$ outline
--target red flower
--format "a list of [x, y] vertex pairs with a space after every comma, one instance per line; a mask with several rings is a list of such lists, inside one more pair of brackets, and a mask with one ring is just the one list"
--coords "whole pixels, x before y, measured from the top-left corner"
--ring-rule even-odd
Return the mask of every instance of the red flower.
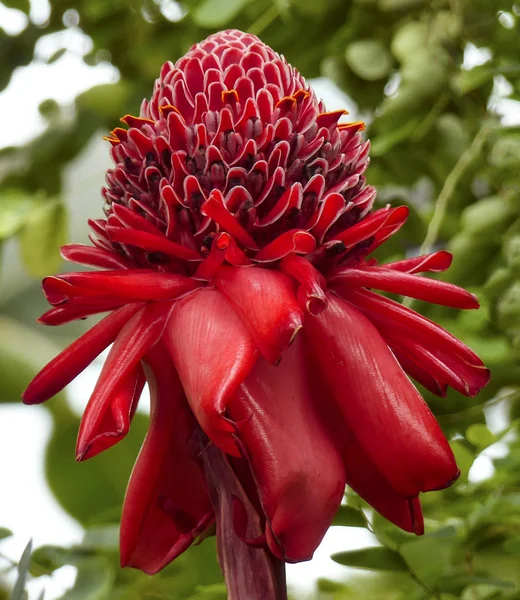
[[302, 77], [286, 61], [252, 35], [227, 30], [195, 46], [175, 64], [165, 63], [150, 102], [143, 102], [140, 117], [124, 116], [128, 129], [116, 128], [109, 137], [115, 166], [107, 173], [105, 219], [91, 221], [93, 246], [70, 245], [63, 247], [63, 258], [102, 269], [44, 278], [43, 289], [52, 307], [40, 320], [52, 326], [105, 311], [110, 313], [44, 368], [24, 393], [25, 403], [41, 403], [63, 388], [109, 346], [113, 344], [83, 418], [77, 444], [78, 461], [88, 458], [118, 442], [127, 432], [146, 378], [152, 391], [151, 427], [129, 483], [122, 519], [121, 562], [154, 573], [170, 562], [216, 521], [224, 572], [235, 564], [228, 540], [236, 534], [243, 540], [241, 553], [260, 546], [284, 561], [309, 560], [330, 524], [348, 484], [380, 513], [407, 531], [423, 533], [419, 493], [448, 487], [459, 475], [454, 456], [437, 422], [406, 373], [441, 397], [449, 385], [465, 395], [474, 395], [488, 382], [488, 373], [477, 356], [452, 335], [419, 314], [370, 290], [382, 290], [461, 309], [478, 308], [477, 298], [461, 288], [416, 274], [448, 269], [452, 257], [444, 251], [379, 266], [369, 255], [406, 222], [407, 207], [371, 209], [376, 191], [365, 184], [369, 145], [361, 140], [362, 123], [338, 123], [344, 111], [326, 112]]

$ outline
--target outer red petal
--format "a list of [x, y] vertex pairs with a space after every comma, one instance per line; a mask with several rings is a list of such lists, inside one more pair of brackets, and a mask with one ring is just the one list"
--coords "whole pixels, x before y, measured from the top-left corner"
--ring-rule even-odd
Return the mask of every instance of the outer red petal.
[[344, 297], [362, 310], [377, 327], [398, 358], [404, 369], [426, 387], [436, 393], [444, 396], [445, 386], [439, 386], [439, 382], [447, 383], [462, 393], [473, 396], [489, 382], [489, 372], [476, 354], [451, 334], [428, 319], [392, 300], [366, 290], [349, 290]]
[[328, 282], [333, 286], [338, 284], [341, 288], [348, 287], [362, 287], [373, 288], [415, 298], [429, 302], [461, 309], [475, 309], [479, 307], [478, 301], [474, 295], [459, 287], [452, 284], [408, 273], [390, 270], [383, 267], [369, 267], [365, 268], [346, 268], [337, 273]]
[[276, 363], [302, 325], [303, 314], [295, 298], [294, 287], [290, 278], [284, 274], [271, 270], [256, 267], [252, 269], [223, 267], [217, 273], [213, 281], [218, 289], [226, 296], [250, 331], [255, 343], [262, 354], [269, 362]]
[[206, 490], [205, 482], [195, 449], [191, 452], [191, 438], [197, 426], [188, 408], [180, 382], [165, 348], [159, 345], [144, 359], [148, 365], [146, 370], [151, 394], [151, 416], [150, 427], [132, 474], [126, 494], [121, 523], [121, 566], [133, 566], [149, 574], [156, 573], [189, 547], [213, 519], [213, 511]]
[[451, 266], [453, 256], [448, 252], [443, 250], [426, 255], [418, 256], [389, 263], [382, 265], [386, 268], [394, 270], [408, 273], [431, 272], [441, 272], [446, 270]]
[[412, 498], [422, 492], [446, 487], [457, 477], [458, 471], [452, 451], [433, 415], [415, 388], [410, 382], [373, 324], [354, 306], [330, 294], [328, 308], [318, 316], [308, 315], [304, 331], [313, 347], [316, 360], [327, 380], [346, 421], [364, 450], [398, 494]]
[[[113, 396], [133, 373], [142, 358], [159, 340], [167, 319], [171, 304], [152, 303], [147, 305], [129, 320], [113, 344], [86, 409], [80, 427], [76, 448], [77, 460], [81, 460], [87, 457], [91, 447], [98, 435], [103, 422], [106, 417], [106, 412], [112, 409], [111, 403]], [[126, 407], [121, 415], [114, 416], [115, 422], [122, 422], [125, 418]], [[114, 406], [114, 411], [119, 407]]]
[[343, 436], [343, 452], [347, 484], [384, 517], [406, 531], [420, 535], [424, 534], [424, 523], [419, 498], [406, 498], [396, 493], [369, 456], [363, 449], [351, 431], [346, 427]]
[[238, 437], [250, 462], [258, 486], [259, 496], [269, 523], [266, 529], [267, 540], [272, 553], [288, 562], [309, 560], [328, 528], [341, 501], [345, 485], [343, 466], [339, 453], [321, 422], [308, 382], [303, 353], [303, 340], [298, 338], [284, 355], [281, 365], [276, 367], [260, 359], [246, 379], [229, 405], [229, 414], [237, 423]]
[[62, 246], [60, 251], [61, 255], [65, 260], [76, 263], [106, 269], [131, 268], [133, 265], [132, 261], [111, 251], [101, 248], [80, 244], [69, 244]]
[[164, 340], [175, 364], [191, 407], [199, 423], [208, 436], [213, 441], [224, 451], [238, 456], [239, 452], [233, 440], [234, 426], [223, 417], [229, 399], [245, 378], [257, 360], [258, 352], [251, 336], [234, 310], [222, 294], [213, 289], [201, 289], [178, 301], [175, 305], [164, 334]]
[[23, 399], [26, 404], [33, 404], [40, 403], [50, 398], [60, 391], [80, 373], [102, 352], [112, 343], [124, 325], [137, 311], [141, 305], [137, 304], [131, 304], [116, 310], [93, 327], [74, 342], [44, 367], [32, 381], [23, 394]]
[[104, 297], [111, 295], [126, 299], [125, 301], [152, 301], [173, 299], [197, 288], [200, 284], [188, 277], [177, 274], [168, 274], [145, 270], [125, 270], [120, 269], [100, 272], [80, 272], [63, 274], [58, 277], [45, 277], [42, 285], [47, 299], [51, 304], [58, 305], [66, 302], [68, 298], [87, 296]]
[[[119, 384], [112, 394], [109, 405], [103, 414], [101, 421], [97, 421], [97, 429], [91, 432], [87, 451], [81, 457], [82, 461], [88, 459], [111, 447], [123, 439], [127, 434], [145, 383], [145, 376], [140, 363], [129, 376]], [[83, 415], [83, 420], [88, 421], [90, 417], [90, 412], [96, 410], [96, 406], [89, 404]]]

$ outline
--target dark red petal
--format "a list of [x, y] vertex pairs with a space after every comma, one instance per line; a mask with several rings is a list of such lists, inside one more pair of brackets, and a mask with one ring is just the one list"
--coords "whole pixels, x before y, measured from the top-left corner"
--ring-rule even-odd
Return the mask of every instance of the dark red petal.
[[287, 273], [299, 282], [299, 286], [297, 292], [297, 298], [301, 307], [312, 314], [317, 315], [326, 308], [326, 297], [325, 290], [327, 289], [326, 282], [322, 274], [304, 257], [293, 254], [289, 254], [280, 261], [280, 269]]
[[378, 512], [403, 530], [420, 535], [424, 534], [424, 524], [419, 498], [406, 498], [396, 493], [369, 456], [363, 449], [349, 428], [345, 428], [343, 435], [343, 454], [347, 484]]
[[201, 210], [202, 214], [212, 218], [222, 229], [230, 234], [240, 243], [247, 248], [254, 249], [258, 249], [256, 242], [246, 230], [241, 226], [236, 218], [224, 205], [224, 200], [220, 191], [214, 190], [206, 202], [202, 205]]
[[131, 304], [116, 310], [93, 327], [69, 346], [42, 369], [29, 385], [23, 394], [23, 401], [27, 404], [34, 404], [43, 402], [58, 393], [80, 373], [102, 352], [112, 343], [123, 327], [142, 305], [136, 304]]
[[397, 231], [404, 223], [408, 216], [410, 210], [405, 206], [394, 208], [386, 207], [375, 211], [360, 221], [355, 225], [348, 228], [332, 238], [343, 242], [346, 247], [349, 248], [364, 241], [374, 239], [370, 247], [371, 251], [376, 240], [379, 244]]
[[192, 452], [190, 439], [197, 427], [187, 405], [182, 387], [165, 348], [159, 345], [144, 358], [148, 366], [146, 370], [151, 396], [150, 427], [132, 474], [126, 494], [121, 521], [121, 565], [138, 568], [149, 574], [156, 573], [189, 547], [213, 520], [213, 511], [206, 490], [204, 477], [194, 448]]
[[338, 272], [328, 281], [332, 285], [373, 288], [415, 298], [429, 302], [460, 309], [475, 309], [479, 307], [478, 300], [474, 295], [459, 287], [452, 284], [420, 276], [379, 267], [367, 267], [362, 269], [346, 268]]
[[331, 523], [343, 495], [345, 481], [341, 457], [320, 420], [317, 406], [311, 392], [303, 352], [303, 340], [298, 336], [292, 346], [285, 352], [280, 366], [270, 365], [260, 358], [229, 404], [229, 415], [236, 421], [239, 439], [250, 462], [262, 505], [269, 522], [266, 532], [269, 547], [276, 556], [287, 561], [309, 560]]
[[200, 284], [196, 282], [191, 278], [177, 274], [167, 274], [144, 269], [140, 270], [135, 269], [95, 272], [82, 272], [62, 274], [58, 277], [46, 277], [43, 281], [43, 288], [49, 302], [53, 304], [59, 304], [72, 297], [112, 295], [134, 301], [154, 301], [174, 299], [197, 288]]
[[169, 256], [185, 260], [202, 260], [200, 254], [184, 245], [172, 241], [165, 237], [157, 235], [144, 231], [119, 227], [106, 226], [107, 232], [111, 241], [135, 246], [150, 252], [161, 252]]
[[[119, 385], [114, 391], [101, 420], [98, 424], [97, 430], [92, 431], [92, 436], [88, 449], [81, 459], [85, 460], [94, 456], [116, 444], [124, 438], [127, 434], [144, 386], [145, 378], [142, 366], [138, 365], [130, 375], [124, 380]], [[82, 419], [89, 420], [89, 410], [95, 410], [92, 404], [88, 404]]]
[[75, 298], [67, 300], [65, 305], [52, 308], [39, 317], [38, 322], [46, 325], [55, 326], [63, 324], [74, 320], [83, 319], [89, 316], [113, 310], [118, 308], [128, 303], [127, 299], [110, 296], [99, 296], [95, 297]]
[[443, 250], [431, 254], [418, 256], [402, 260], [384, 264], [383, 267], [398, 271], [405, 272], [410, 274], [424, 272], [441, 272], [446, 270], [450, 267], [453, 256], [448, 252]]
[[216, 290], [208, 289], [201, 289], [176, 302], [164, 334], [164, 341], [173, 359], [190, 405], [199, 423], [209, 438], [225, 452], [235, 455], [240, 455], [232, 436], [235, 428], [224, 416], [229, 399], [245, 378], [257, 360], [258, 352], [251, 336], [247, 329], [224, 296]]
[[448, 388], [447, 384], [436, 379], [421, 365], [416, 364], [403, 354], [394, 348], [391, 348], [396, 358], [405, 372], [428, 390], [434, 394], [441, 397], [446, 397], [447, 389]]
[[[387, 342], [399, 355], [399, 359], [406, 357], [403, 366], [408, 373], [430, 390], [443, 395], [444, 386], [438, 387], [437, 383], [428, 380], [426, 373], [431, 365], [430, 374], [438, 382], [448, 383], [466, 395], [474, 395], [488, 383], [490, 374], [476, 354], [454, 336], [433, 322], [392, 300], [365, 290], [351, 291], [342, 296], [362, 310], [377, 327]], [[443, 368], [447, 369], [449, 373], [440, 374]]]
[[415, 388], [408, 379], [375, 327], [357, 308], [329, 293], [327, 309], [318, 316], [309, 315], [303, 330], [314, 350], [314, 356], [333, 393], [346, 421], [364, 450], [397, 493], [412, 499], [421, 492], [447, 487], [457, 476], [458, 471], [452, 451], [432, 413]]
[[460, 393], [467, 396], [475, 396], [489, 382], [489, 372], [484, 366], [471, 365], [461, 360], [458, 356], [441, 351], [429, 344], [424, 344], [410, 337], [407, 331], [397, 327], [378, 327], [385, 340], [392, 349], [396, 349], [400, 355], [405, 356], [418, 367], [426, 370], [437, 380], [445, 383], [452, 387]]
[[278, 260], [291, 253], [306, 254], [313, 252], [316, 247], [316, 240], [309, 232], [302, 230], [289, 230], [282, 234], [277, 238], [259, 251], [253, 259], [257, 262], [270, 262]]
[[61, 247], [61, 255], [65, 260], [76, 263], [105, 269], [130, 268], [133, 266], [133, 262], [115, 252], [82, 244], [69, 244]]
[[249, 330], [257, 347], [265, 358], [272, 363], [276, 363], [302, 325], [303, 319], [303, 314], [295, 298], [294, 287], [289, 277], [282, 273], [257, 267], [252, 269], [227, 267], [222, 267], [217, 273], [213, 281], [218, 290], [225, 295]]
[[112, 396], [135, 369], [143, 357], [158, 341], [163, 331], [171, 307], [170, 303], [153, 303], [147, 305], [131, 318], [123, 328], [113, 344], [86, 409], [80, 427], [76, 449], [77, 460], [84, 460], [99, 430], [106, 413], [110, 406]]

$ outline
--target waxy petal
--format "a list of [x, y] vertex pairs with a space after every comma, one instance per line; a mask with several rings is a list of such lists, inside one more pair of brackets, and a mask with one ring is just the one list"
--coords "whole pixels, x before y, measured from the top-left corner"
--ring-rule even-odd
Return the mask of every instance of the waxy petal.
[[149, 574], [156, 573], [189, 547], [193, 542], [213, 521], [213, 510], [207, 494], [204, 476], [197, 457], [197, 451], [191, 440], [197, 427], [196, 422], [189, 410], [182, 387], [165, 348], [158, 346], [145, 357], [146, 372], [150, 388], [151, 404], [150, 427], [132, 474], [126, 494], [121, 522], [121, 565], [138, 568]]
[[411, 274], [423, 272], [441, 272], [447, 270], [451, 265], [453, 257], [449, 252], [443, 250], [431, 254], [418, 256], [389, 263], [382, 265], [383, 267], [402, 272], [410, 273]]
[[[444, 395], [445, 391], [444, 383], [449, 383], [445, 375], [441, 376], [435, 363], [439, 360], [452, 372], [451, 385], [466, 395], [474, 395], [488, 383], [490, 374], [478, 356], [462, 342], [441, 327], [414, 311], [390, 299], [366, 290], [348, 290], [343, 296], [362, 310], [377, 327], [387, 342], [399, 356], [399, 361], [404, 358], [403, 368], [414, 378], [434, 393]], [[427, 353], [431, 357], [420, 356], [423, 352]], [[432, 375], [435, 381], [431, 380]]]
[[[116, 444], [124, 438], [127, 434], [145, 383], [145, 376], [140, 363], [129, 376], [116, 388], [100, 422], [96, 419], [98, 423], [97, 431], [93, 431], [88, 449], [81, 459], [85, 460], [94, 456]], [[83, 414], [83, 419], [87, 421], [91, 418], [88, 412], [97, 409], [90, 403]]]
[[397, 493], [383, 476], [378, 468], [369, 456], [363, 449], [347, 426], [343, 431], [342, 441], [344, 445], [342, 449], [344, 460], [347, 485], [360, 495], [364, 500], [383, 516], [396, 525], [406, 531], [420, 535], [424, 534], [424, 523], [419, 498], [405, 498]]
[[109, 353], [88, 404], [80, 426], [76, 448], [77, 460], [83, 460], [87, 455], [92, 444], [97, 436], [106, 413], [110, 406], [112, 396], [132, 373], [143, 357], [159, 340], [165, 326], [168, 314], [171, 309], [171, 303], [152, 303], [144, 307], [128, 321], [116, 339]]
[[306, 254], [313, 252], [316, 247], [316, 240], [309, 232], [301, 230], [290, 230], [282, 234], [259, 251], [255, 257], [255, 262], [270, 262], [278, 260], [291, 253]]
[[337, 235], [333, 236], [333, 239], [343, 242], [346, 247], [350, 248], [362, 242], [371, 241], [367, 254], [389, 237], [398, 231], [407, 219], [410, 210], [405, 206], [395, 208], [385, 207], [375, 211], [353, 226], [346, 229]]
[[63, 274], [58, 277], [48, 277], [44, 279], [42, 285], [48, 301], [52, 304], [58, 305], [64, 302], [69, 298], [85, 296], [107, 296], [111, 295], [133, 301], [154, 301], [174, 299], [197, 288], [200, 284], [188, 277], [177, 274], [167, 274], [141, 269], [143, 270], [120, 270], [96, 272], [80, 272]]
[[200, 425], [210, 439], [226, 452], [238, 456], [239, 454], [232, 436], [235, 428], [224, 416], [230, 398], [245, 378], [257, 360], [258, 352], [249, 332], [225, 297], [218, 291], [210, 289], [201, 289], [176, 302], [164, 334], [164, 340], [176, 367], [190, 405]]
[[328, 282], [332, 285], [373, 288], [414, 298], [441, 305], [463, 309], [475, 309], [479, 307], [478, 301], [474, 295], [461, 288], [450, 283], [440, 281], [403, 272], [395, 271], [381, 267], [366, 267], [364, 268], [345, 268], [335, 274]]
[[296, 300], [294, 286], [289, 277], [281, 273], [259, 267], [251, 269], [226, 267], [222, 267], [218, 271], [213, 281], [218, 290], [225, 295], [249, 330], [256, 345], [262, 354], [269, 362], [276, 363], [302, 325], [303, 321], [303, 314]]
[[325, 279], [321, 273], [304, 257], [293, 254], [289, 254], [280, 261], [280, 269], [294, 278], [299, 284], [297, 292], [297, 298], [301, 307], [305, 309], [312, 314], [316, 315], [323, 311], [326, 307], [326, 296], [325, 291], [327, 288]]
[[69, 244], [61, 247], [60, 254], [65, 260], [76, 263], [106, 269], [116, 269], [120, 268], [125, 269], [134, 266], [130, 260], [111, 251], [104, 249], [81, 244]]
[[270, 549], [278, 557], [290, 562], [309, 560], [329, 527], [343, 495], [345, 480], [341, 457], [320, 419], [318, 404], [312, 394], [308, 379], [302, 339], [298, 336], [292, 346], [286, 352], [279, 367], [271, 365], [261, 358], [242, 384], [229, 405], [229, 415], [236, 422], [238, 438], [245, 455], [249, 459], [258, 489], [260, 499], [268, 520], [266, 535]]
[[397, 493], [412, 499], [420, 492], [443, 488], [451, 484], [459, 474], [452, 451], [432, 413], [415, 388], [410, 382], [373, 324], [354, 306], [330, 294], [328, 308], [316, 317], [309, 315], [303, 331], [313, 348], [316, 361], [331, 389], [345, 419], [363, 449]]
[[197, 252], [184, 245], [170, 240], [165, 237], [143, 231], [121, 227], [107, 226], [106, 229], [111, 241], [126, 244], [133, 245], [139, 248], [142, 248], [149, 252], [161, 252], [167, 255], [184, 260], [193, 261], [201, 260], [202, 258]]
[[131, 304], [116, 310], [106, 317], [75, 341], [43, 368], [33, 380], [23, 394], [23, 399], [26, 404], [34, 404], [43, 402], [59, 392], [90, 364], [100, 354], [111, 344], [127, 322], [140, 308], [141, 304]]
[[111, 296], [99, 296], [95, 297], [80, 297], [67, 300], [66, 304], [52, 308], [39, 317], [37, 321], [45, 325], [55, 326], [80, 319], [84, 319], [90, 316], [116, 309], [128, 303], [127, 299]]

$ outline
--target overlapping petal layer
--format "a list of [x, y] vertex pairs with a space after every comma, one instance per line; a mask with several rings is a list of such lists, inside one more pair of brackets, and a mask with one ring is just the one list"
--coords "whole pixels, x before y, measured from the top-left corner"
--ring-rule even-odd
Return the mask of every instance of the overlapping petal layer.
[[187, 404], [183, 389], [164, 347], [158, 346], [148, 353], [145, 358], [147, 380], [150, 386], [151, 406], [150, 428], [131, 476], [125, 499], [121, 523], [121, 564], [136, 567], [149, 574], [156, 573], [189, 547], [213, 520], [213, 509], [207, 493], [205, 480], [197, 454], [198, 445], [190, 438], [198, 435], [196, 424]]
[[276, 363], [280, 358], [282, 354], [303, 324], [303, 314], [295, 298], [294, 285], [291, 279], [282, 273], [261, 268], [248, 269], [240, 268], [222, 267], [216, 274], [213, 281], [217, 288], [224, 294], [248, 328], [255, 343], [261, 353], [269, 362]]
[[415, 388], [410, 382], [373, 324], [354, 306], [329, 293], [327, 309], [317, 316], [308, 316], [303, 332], [313, 348], [316, 361], [327, 380], [345, 420], [363, 449], [395, 491], [402, 496], [412, 498], [423, 492], [447, 487], [459, 474], [452, 451], [433, 415]]
[[308, 379], [302, 340], [299, 335], [285, 354], [279, 366], [270, 365], [260, 358], [229, 404], [229, 415], [236, 423], [238, 440], [251, 465], [262, 505], [268, 520], [267, 539], [272, 552], [287, 561], [309, 560], [330, 524], [342, 497], [345, 481], [341, 457], [320, 418], [318, 404], [312, 394]]
[[192, 410], [201, 426], [210, 439], [226, 452], [238, 456], [239, 454], [233, 439], [234, 427], [224, 416], [230, 398], [248, 374], [256, 361], [258, 352], [250, 334], [225, 297], [218, 290], [204, 289], [194, 292], [176, 303], [167, 324], [164, 335], [164, 340], [173, 360]]

